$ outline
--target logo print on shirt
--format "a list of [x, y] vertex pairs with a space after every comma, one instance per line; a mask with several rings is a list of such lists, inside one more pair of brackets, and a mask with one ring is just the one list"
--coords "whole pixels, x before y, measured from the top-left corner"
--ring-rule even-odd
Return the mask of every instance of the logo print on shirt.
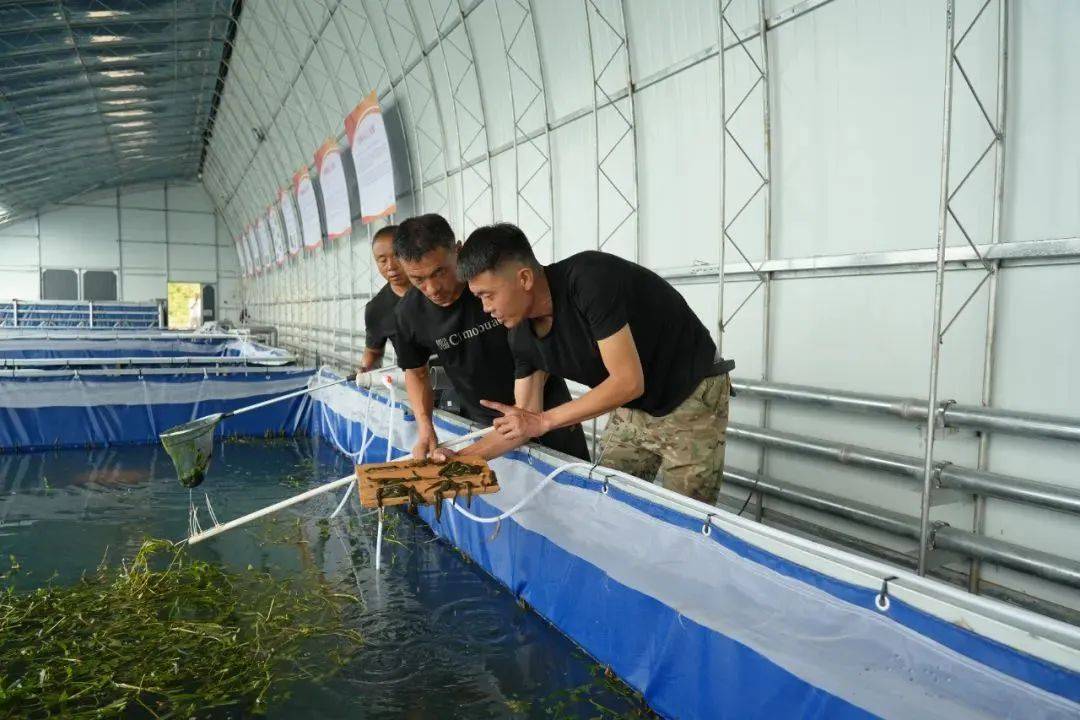
[[500, 325], [502, 323], [494, 318], [485, 322], [460, 332], [455, 332], [443, 337], [436, 338], [435, 343], [438, 350], [447, 350], [453, 347], [456, 347], [465, 341], [476, 337], [484, 332]]

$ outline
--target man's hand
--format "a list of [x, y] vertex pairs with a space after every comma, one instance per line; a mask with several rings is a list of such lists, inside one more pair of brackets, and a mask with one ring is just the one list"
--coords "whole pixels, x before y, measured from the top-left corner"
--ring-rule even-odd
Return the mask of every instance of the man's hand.
[[506, 440], [518, 443], [523, 443], [546, 434], [549, 430], [547, 422], [542, 412], [535, 412], [493, 401], [481, 400], [483, 406], [501, 413], [504, 417], [496, 418], [493, 423], [496, 433]]
[[438, 443], [437, 438], [433, 426], [429, 425], [425, 426], [421, 425], [419, 432], [418, 439], [412, 450], [412, 458], [420, 460], [426, 459], [436, 450]]
[[445, 463], [452, 459], [459, 454], [457, 451], [444, 447], [438, 447], [430, 453], [430, 459], [438, 463]]

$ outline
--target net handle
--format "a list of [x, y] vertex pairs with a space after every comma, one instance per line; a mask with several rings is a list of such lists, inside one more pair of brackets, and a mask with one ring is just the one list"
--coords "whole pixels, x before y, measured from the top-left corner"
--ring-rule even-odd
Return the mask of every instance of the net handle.
[[[222, 414], [221, 420], [251, 411], [302, 395], [334, 386], [348, 382], [354, 381], [357, 377], [357, 373], [351, 373], [344, 378], [312, 387], [305, 388], [274, 398], [270, 399], [231, 411]], [[370, 374], [378, 372], [385, 372], [396, 369], [396, 365], [369, 371], [362, 374]]]
[[305, 388], [247, 406], [231, 411], [222, 414], [221, 420], [232, 417], [312, 392], [344, 383], [355, 379], [355, 375], [350, 375], [335, 381], [312, 387]]

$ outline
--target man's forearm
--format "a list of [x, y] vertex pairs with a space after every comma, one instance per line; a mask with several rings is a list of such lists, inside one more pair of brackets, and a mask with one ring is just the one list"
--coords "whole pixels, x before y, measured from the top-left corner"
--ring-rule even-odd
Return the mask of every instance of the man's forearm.
[[434, 394], [428, 376], [428, 367], [424, 366], [420, 368], [406, 370], [404, 374], [407, 393], [411, 408], [418, 424], [433, 428], [433, 422]]
[[493, 431], [471, 445], [456, 451], [462, 455], [478, 455], [486, 460], [490, 460], [501, 456], [525, 444], [527, 440], [521, 441], [509, 440]]
[[381, 362], [384, 355], [384, 350], [371, 348], [365, 348], [361, 363], [361, 371], [366, 372], [381, 366]]
[[614, 377], [609, 377], [584, 395], [567, 403], [543, 411], [542, 416], [544, 433], [554, 430], [582, 423], [609, 412], [640, 396], [640, 390], [631, 383], [621, 381]]

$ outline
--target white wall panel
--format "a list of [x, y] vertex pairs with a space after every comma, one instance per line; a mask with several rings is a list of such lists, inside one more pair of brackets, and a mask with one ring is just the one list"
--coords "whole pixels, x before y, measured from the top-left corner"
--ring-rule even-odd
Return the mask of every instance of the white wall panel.
[[124, 272], [122, 282], [125, 300], [137, 302], [146, 301], [167, 297], [167, 282], [165, 274], [152, 275]]
[[187, 212], [170, 212], [167, 217], [168, 237], [170, 243], [188, 243], [210, 245], [215, 243], [215, 231], [214, 216], [210, 214]]
[[[717, 208], [719, 193], [719, 129], [718, 92], [709, 90], [718, 86], [718, 64], [713, 60], [686, 71], [666, 82], [637, 93], [638, 119], [639, 165], [649, 170], [638, 174], [642, 239], [642, 262], [650, 267], [665, 268], [716, 263], [719, 256], [720, 223]], [[696, 107], [695, 112], [678, 112], [677, 108]]]
[[38, 229], [37, 218], [33, 217], [17, 222], [8, 224], [0, 227], [0, 238], [36, 238], [38, 234]]
[[666, 2], [656, 2], [652, 0], [628, 0], [625, 4], [630, 35], [631, 65], [635, 81], [641, 80], [707, 50], [715, 47], [717, 39], [716, 30], [716, 0], [670, 0]]
[[164, 211], [154, 210], [130, 209], [122, 207], [120, 211], [120, 235], [123, 240], [132, 240], [142, 242], [166, 242], [166, 215]]
[[122, 208], [135, 208], [159, 210], [165, 209], [165, 193], [163, 185], [155, 185], [151, 186], [133, 186], [129, 188], [122, 188], [120, 194], [120, 204]]
[[1013, 20], [1010, 51], [1011, 68], [1007, 125], [1008, 141], [1004, 240], [1015, 241], [1077, 236], [1080, 232], [1080, 137], [1076, 130], [1080, 123], [1080, 59], [1074, 38], [1080, 36], [1080, 4], [1066, 0], [1012, 3]]
[[[849, 390], [918, 397], [926, 393], [929, 368], [932, 274], [916, 273], [896, 275], [839, 277], [824, 281], [814, 278], [785, 280], [773, 282], [773, 300], [775, 304], [773, 377], [777, 380]], [[975, 312], [962, 314], [949, 332], [944, 350], [941, 377], [942, 395], [962, 403], [978, 403], [981, 375], [984, 320]], [[946, 318], [979, 279], [975, 272], [951, 274], [946, 291]]]
[[166, 185], [168, 210], [177, 210], [207, 213], [213, 213], [213, 208], [210, 199], [201, 184], [180, 184], [170, 183]]
[[9, 236], [0, 236], [0, 266], [6, 267], [11, 266], [30, 266], [36, 271], [38, 263], [38, 240], [36, 235], [25, 236], [11, 235]]
[[164, 268], [166, 264], [166, 246], [164, 242], [159, 243], [151, 242], [125, 242], [122, 245], [123, 263], [124, 269], [144, 270], [152, 270]]
[[775, 184], [774, 247], [776, 257], [797, 257], [933, 246], [936, 235], [937, 180], [940, 158], [943, 61], [942, 18], [923, 3], [872, 2], [831, 2], [800, 22], [789, 22], [770, 34], [771, 70], [773, 74], [773, 168]]
[[31, 270], [20, 270], [0, 269], [0, 297], [32, 300], [40, 298], [40, 282], [37, 270], [35, 268]]
[[556, 219], [556, 256], [562, 258], [583, 250], [595, 249], [597, 241], [596, 220], [597, 208], [595, 187], [594, 138], [591, 117], [561, 127], [551, 134], [554, 176]]
[[593, 103], [589, 50], [585, 21], [584, 3], [577, 0], [554, 0], [534, 3], [535, 14], [539, 27], [540, 56], [544, 65], [551, 120], [556, 120], [587, 106], [591, 108]]
[[43, 265], [61, 267], [83, 266], [104, 267], [117, 265], [118, 220], [115, 207], [74, 206], [57, 208], [41, 213], [40, 220]]

